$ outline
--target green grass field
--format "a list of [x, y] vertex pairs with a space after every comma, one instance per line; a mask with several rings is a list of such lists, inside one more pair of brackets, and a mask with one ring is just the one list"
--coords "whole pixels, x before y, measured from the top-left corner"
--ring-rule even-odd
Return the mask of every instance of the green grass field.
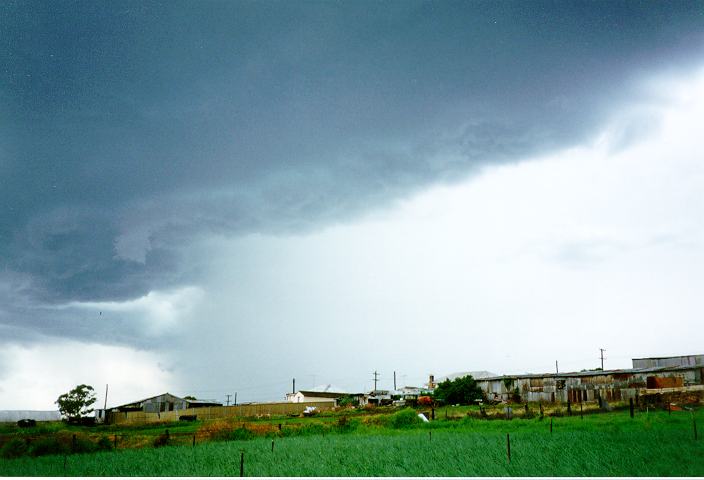
[[[305, 430], [294, 436], [270, 437], [261, 436], [246, 440], [201, 443], [194, 446], [170, 446], [159, 448], [127, 449], [86, 454], [54, 455], [0, 460], [0, 476], [239, 476], [240, 456], [244, 451], [244, 476], [704, 476], [704, 440], [694, 440], [692, 418], [689, 412], [663, 412], [637, 413], [635, 420], [623, 411], [604, 414], [553, 418], [553, 430], [550, 434], [550, 419], [481, 420], [477, 419], [445, 420], [441, 418], [430, 424], [411, 424], [395, 422], [393, 414], [368, 421], [362, 418], [350, 423], [345, 434], [331, 426]], [[511, 441], [511, 463], [507, 457], [506, 433]]]

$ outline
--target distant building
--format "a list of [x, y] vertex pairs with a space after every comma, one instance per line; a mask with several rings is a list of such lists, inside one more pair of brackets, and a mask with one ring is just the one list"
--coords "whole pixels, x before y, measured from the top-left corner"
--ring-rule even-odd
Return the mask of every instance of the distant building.
[[360, 405], [373, 405], [377, 406], [386, 405], [391, 405], [393, 401], [391, 392], [388, 390], [373, 390], [368, 393], [363, 395], [360, 399]]
[[632, 364], [634, 369], [643, 368], [668, 367], [681, 366], [693, 367], [698, 366], [704, 367], [704, 355], [687, 355], [685, 356], [663, 357], [656, 357], [632, 359]]
[[569, 400], [574, 403], [597, 400], [599, 398], [610, 401], [626, 400], [641, 395], [655, 393], [662, 389], [685, 391], [704, 391], [702, 380], [704, 373], [704, 368], [697, 366], [673, 366], [669, 367], [659, 367], [616, 370], [595, 370], [565, 373], [507, 375], [481, 379], [476, 382], [490, 400], [509, 400], [518, 397], [522, 401], [565, 402]]
[[61, 415], [59, 411], [47, 411], [25, 410], [0, 410], [0, 423], [11, 422], [13, 423], [23, 419], [31, 419], [37, 421], [61, 421]]
[[132, 412], [159, 413], [184, 410], [190, 408], [209, 406], [222, 406], [222, 404], [213, 400], [188, 400], [171, 394], [167, 393], [106, 409], [95, 409], [96, 422], [104, 423], [108, 412]]

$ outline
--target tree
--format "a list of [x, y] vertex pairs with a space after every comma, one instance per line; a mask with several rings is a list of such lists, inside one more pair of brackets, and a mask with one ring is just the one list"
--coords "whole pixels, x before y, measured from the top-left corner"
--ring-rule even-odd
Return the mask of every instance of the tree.
[[449, 379], [438, 384], [433, 394], [435, 399], [442, 403], [449, 404], [460, 404], [465, 405], [475, 403], [477, 399], [483, 399], [483, 392], [471, 374], [451, 381]]
[[93, 412], [93, 408], [89, 408], [96, 400], [93, 387], [83, 384], [77, 386], [69, 392], [59, 396], [55, 403], [58, 405], [60, 413], [64, 416], [70, 419], [79, 419]]

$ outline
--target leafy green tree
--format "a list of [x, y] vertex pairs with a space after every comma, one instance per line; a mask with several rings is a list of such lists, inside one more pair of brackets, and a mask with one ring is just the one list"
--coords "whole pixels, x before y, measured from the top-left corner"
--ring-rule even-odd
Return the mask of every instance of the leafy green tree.
[[466, 376], [457, 378], [454, 380], [446, 380], [438, 384], [432, 396], [438, 401], [445, 404], [457, 404], [466, 405], [474, 403], [479, 399], [483, 399], [483, 392], [475, 380], [470, 374]]
[[58, 405], [60, 413], [64, 416], [70, 419], [75, 419], [83, 417], [93, 412], [93, 408], [89, 407], [95, 403], [96, 399], [93, 387], [83, 384], [77, 386], [69, 392], [59, 396], [55, 403]]

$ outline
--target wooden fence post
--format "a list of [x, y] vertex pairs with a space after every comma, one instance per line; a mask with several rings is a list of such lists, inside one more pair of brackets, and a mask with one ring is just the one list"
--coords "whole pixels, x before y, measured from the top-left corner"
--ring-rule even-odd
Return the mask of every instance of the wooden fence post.
[[507, 446], [507, 453], [508, 463], [511, 463], [511, 457], [510, 440], [510, 436], [508, 432], [506, 436]]
[[572, 412], [571, 407], [571, 402], [569, 398], [568, 397], [567, 404], [567, 410], [568, 416], [571, 416]]
[[697, 432], [696, 421], [694, 415], [694, 411], [691, 412], [692, 416], [692, 423], [693, 427], [694, 439], [695, 441], [698, 440], [698, 436]]
[[241, 450], [240, 465], [240, 477], [244, 477], [244, 452], [245, 451]]
[[551, 416], [550, 421], [550, 432], [552, 435], [553, 431], [553, 419]]
[[634, 403], [633, 398], [630, 398], [629, 400], [630, 418], [634, 418]]
[[271, 451], [272, 453], [274, 452], [274, 448], [275, 442], [272, 438], [271, 447]]
[[432, 441], [432, 430], [430, 430], [429, 433], [429, 441]]
[[196, 436], [194, 433], [192, 441], [192, 446], [195, 447], [196, 441]]
[[583, 406], [581, 402], [580, 405], [580, 418], [583, 419]]

